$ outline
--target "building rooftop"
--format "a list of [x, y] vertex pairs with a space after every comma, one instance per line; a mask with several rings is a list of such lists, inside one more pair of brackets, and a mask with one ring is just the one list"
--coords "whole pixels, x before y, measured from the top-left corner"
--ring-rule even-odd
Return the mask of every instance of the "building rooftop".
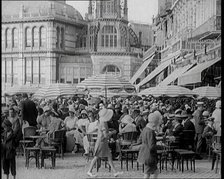
[[75, 8], [60, 1], [10, 1], [2, 1], [2, 15], [3, 21], [5, 21], [16, 18], [19, 19], [23, 17], [35, 17], [42, 16], [51, 15], [59, 17], [69, 18], [70, 20], [74, 20], [83, 21], [83, 18], [79, 12]]

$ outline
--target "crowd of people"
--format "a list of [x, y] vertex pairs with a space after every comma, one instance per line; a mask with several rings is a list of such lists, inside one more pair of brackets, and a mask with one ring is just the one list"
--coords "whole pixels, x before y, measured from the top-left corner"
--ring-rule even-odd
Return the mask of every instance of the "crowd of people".
[[86, 134], [97, 134], [97, 140], [95, 146], [94, 156], [87, 174], [90, 176], [95, 176], [92, 172], [93, 167], [98, 158], [107, 157], [115, 176], [121, 174], [114, 169], [113, 160], [119, 159], [120, 149], [119, 144], [121, 141], [121, 133], [134, 132], [138, 132], [138, 140], [129, 147], [139, 149], [138, 162], [145, 164], [145, 178], [149, 178], [151, 174], [157, 175], [157, 157], [156, 153], [157, 145], [156, 136], [172, 136], [176, 139], [174, 143], [177, 147], [196, 151], [198, 159], [202, 158], [202, 152], [203, 145], [215, 135], [221, 136], [221, 100], [198, 100], [191, 98], [158, 98], [144, 96], [136, 98], [116, 98], [108, 99], [102, 98], [90, 104], [88, 96], [65, 98], [58, 98], [54, 100], [41, 99], [43, 100], [33, 99], [26, 94], [22, 94], [24, 95], [11, 98], [7, 104], [2, 109], [2, 114], [1, 123], [2, 129], [3, 165], [4, 173], [9, 177], [9, 168], [11, 168], [11, 173], [15, 178], [16, 174], [15, 163], [16, 149], [19, 145], [19, 140], [21, 140], [26, 127], [33, 126], [40, 131], [44, 131], [40, 135], [46, 136], [36, 141], [36, 146], [43, 146], [48, 145], [52, 134], [57, 130], [66, 130], [65, 139], [65, 149], [74, 153], [78, 152], [80, 148], [84, 148], [84, 155], [89, 155], [89, 148], [90, 144]]

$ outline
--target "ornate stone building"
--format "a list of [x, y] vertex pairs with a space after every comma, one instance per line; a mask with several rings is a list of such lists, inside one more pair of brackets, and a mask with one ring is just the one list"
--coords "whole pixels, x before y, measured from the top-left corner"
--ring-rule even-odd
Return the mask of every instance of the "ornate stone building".
[[[176, 84], [193, 88], [198, 86], [209, 85], [214, 86], [218, 83], [213, 79], [220, 77], [221, 73], [221, 0], [159, 0], [159, 6], [161, 6], [159, 13], [155, 18], [153, 18], [154, 44], [145, 54], [143, 58], [145, 61], [138, 72], [137, 71], [138, 76], [135, 75], [130, 81], [134, 84], [136, 84], [136, 88], [142, 89], [159, 85]], [[140, 81], [136, 81], [143, 71], [155, 61], [151, 57], [156, 53], [160, 59], [156, 59], [158, 63], [145, 78]]]
[[[127, 0], [111, 0], [107, 1], [91, 0], [89, 2], [88, 13], [85, 20], [76, 9], [62, 1], [32, 1], [2, 1], [2, 85], [8, 86], [25, 84], [29, 83], [39, 85], [58, 82], [76, 84], [88, 77], [94, 74], [105, 73], [110, 73], [122, 76], [129, 80], [137, 70], [142, 62], [141, 56], [144, 48], [145, 51], [152, 44], [140, 44], [139, 37], [131, 27], [128, 21], [128, 17]], [[145, 38], [146, 34], [142, 34], [141, 38]]]

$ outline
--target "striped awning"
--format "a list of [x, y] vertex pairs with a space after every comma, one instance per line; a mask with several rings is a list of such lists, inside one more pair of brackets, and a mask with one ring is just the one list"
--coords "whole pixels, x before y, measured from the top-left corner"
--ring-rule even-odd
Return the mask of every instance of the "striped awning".
[[168, 60], [162, 63], [157, 67], [145, 78], [137, 85], [136, 86], [137, 89], [141, 86], [153, 79], [153, 78], [161, 72], [167, 67], [170, 65], [171, 61], [171, 60], [172, 59]]
[[131, 83], [133, 84], [137, 79], [140, 75], [141, 77], [141, 75], [151, 62], [155, 55], [153, 55], [148, 59], [144, 61], [144, 62], [138, 70], [131, 79], [130, 82]]
[[212, 60], [199, 64], [198, 64], [193, 68], [179, 77], [178, 80], [178, 85], [183, 85], [196, 83], [201, 82], [201, 75], [202, 71], [203, 71], [216, 63], [222, 59], [220, 57], [214, 60]]
[[45, 98], [48, 99], [54, 99], [60, 96], [71, 95], [75, 94], [76, 92], [76, 87], [69, 84], [59, 83], [51, 83], [53, 84], [49, 84], [44, 86], [37, 91], [33, 96], [34, 98], [41, 99]]
[[183, 67], [179, 68], [175, 70], [160, 83], [159, 82], [159, 86], [164, 86], [168, 85], [172, 82], [174, 81], [180, 76], [190, 69], [194, 64], [189, 64], [191, 65], [187, 65]]

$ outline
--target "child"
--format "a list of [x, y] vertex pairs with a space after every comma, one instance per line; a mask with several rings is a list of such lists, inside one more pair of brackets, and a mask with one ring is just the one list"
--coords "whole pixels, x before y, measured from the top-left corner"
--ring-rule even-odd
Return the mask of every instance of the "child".
[[6, 178], [9, 179], [9, 168], [11, 168], [11, 173], [14, 179], [16, 178], [16, 155], [15, 140], [15, 136], [12, 129], [12, 123], [7, 119], [5, 119], [2, 124], [3, 129], [4, 127], [3, 137], [2, 146], [1, 146], [3, 150], [2, 149], [2, 154], [3, 166], [4, 174], [6, 174]]

